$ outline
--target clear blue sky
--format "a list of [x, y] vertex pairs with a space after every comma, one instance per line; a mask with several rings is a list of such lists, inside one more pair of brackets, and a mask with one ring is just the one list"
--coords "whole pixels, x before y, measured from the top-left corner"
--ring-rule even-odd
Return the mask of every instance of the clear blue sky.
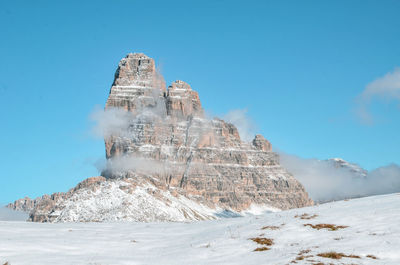
[[400, 164], [400, 116], [399, 101], [389, 99], [385, 101], [374, 100], [368, 108], [374, 116], [374, 123], [367, 125], [361, 122], [354, 113], [357, 106], [355, 99], [369, 83], [400, 66], [400, 1], [158, 1], [15, 1], [0, 1], [0, 59], [1, 185], [0, 202], [8, 202], [26, 195], [33, 197], [58, 191], [65, 191], [87, 177], [99, 174], [93, 164], [105, 154], [103, 141], [89, 136], [90, 123], [88, 117], [95, 106], [104, 106], [118, 61], [129, 52], [143, 52], [156, 59], [167, 82], [180, 79], [189, 83], [199, 92], [204, 108], [215, 114], [222, 115], [230, 110], [247, 108], [249, 116], [257, 123], [259, 131], [278, 149], [304, 157], [326, 158], [341, 157], [371, 169], [394, 162]]

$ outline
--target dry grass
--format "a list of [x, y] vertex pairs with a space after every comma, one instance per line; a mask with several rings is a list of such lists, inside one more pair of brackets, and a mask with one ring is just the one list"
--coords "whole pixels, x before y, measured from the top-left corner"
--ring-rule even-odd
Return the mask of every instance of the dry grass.
[[277, 230], [281, 228], [278, 226], [265, 226], [260, 229], [265, 230], [267, 229], [270, 230]]
[[9, 264], [11, 263], [7, 262], [2, 265], [11, 265]]
[[335, 231], [339, 229], [343, 229], [349, 227], [347, 226], [339, 226], [332, 224], [315, 224], [317, 225], [309, 224], [304, 224], [304, 226], [309, 226], [313, 228], [314, 229], [320, 230], [321, 229], [327, 229], [331, 231]]
[[296, 256], [296, 260], [303, 260], [307, 258], [313, 257], [313, 255], [308, 255], [306, 256], [302, 255], [297, 257]]
[[367, 257], [373, 259], [379, 259], [375, 256], [370, 254], [365, 257]]
[[267, 247], [266, 247], [260, 247], [253, 250], [254, 251], [266, 251], [271, 249]]
[[343, 253], [340, 253], [332, 251], [330, 252], [326, 252], [318, 254], [316, 255], [318, 256], [326, 258], [335, 259], [340, 259], [344, 257], [349, 258], [355, 258], [360, 259], [360, 256], [356, 255], [347, 255]]
[[295, 218], [299, 218], [303, 220], [308, 220], [313, 219], [319, 216], [317, 214], [311, 215], [310, 215], [306, 213], [303, 214], [299, 216], [299, 215], [294, 216]]
[[295, 259], [290, 262], [291, 263], [297, 263], [297, 261], [303, 260], [307, 258], [313, 257], [313, 255], [303, 255], [308, 253], [312, 251], [309, 249], [305, 250], [301, 250], [297, 255], [298, 255]]
[[253, 240], [251, 241], [258, 243], [256, 244], [271, 246], [274, 244], [273, 241], [273, 239], [260, 237], [255, 237], [257, 238], [250, 238], [250, 240]]

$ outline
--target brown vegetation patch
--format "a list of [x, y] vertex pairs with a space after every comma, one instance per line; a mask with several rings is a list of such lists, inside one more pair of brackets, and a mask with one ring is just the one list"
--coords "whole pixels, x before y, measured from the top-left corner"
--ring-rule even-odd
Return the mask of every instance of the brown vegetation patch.
[[312, 251], [309, 249], [305, 250], [301, 250], [297, 255], [298, 255], [295, 259], [290, 262], [293, 263], [297, 263], [297, 261], [303, 260], [307, 258], [313, 257], [313, 255], [303, 255], [308, 253]]
[[344, 257], [351, 258], [360, 258], [360, 256], [356, 255], [347, 255], [343, 253], [340, 253], [332, 251], [330, 252], [326, 252], [318, 254], [316, 255], [318, 256], [326, 258], [336, 259], [340, 259]]
[[255, 237], [257, 238], [250, 238], [251, 241], [252, 239], [252, 241], [257, 243], [257, 244], [270, 246], [273, 245], [273, 239], [260, 237]]
[[9, 264], [11, 263], [7, 262], [2, 265], [11, 265]]
[[370, 254], [365, 257], [367, 257], [373, 259], [379, 259], [375, 256]]
[[308, 220], [313, 219], [319, 216], [317, 214], [311, 215], [310, 215], [306, 213], [305, 213], [301, 215], [297, 215], [293, 217], [298, 218], [299, 218], [303, 220]]
[[347, 228], [349, 226], [341, 226], [343, 225], [338, 226], [333, 224], [315, 224], [317, 225], [309, 224], [304, 224], [304, 226], [309, 226], [313, 228], [314, 229], [320, 230], [321, 229], [327, 229], [331, 231], [335, 231], [339, 229]]
[[297, 257], [296, 256], [296, 260], [303, 260], [307, 258], [313, 257], [313, 255], [311, 255], [303, 256], [305, 255], [301, 255]]
[[267, 247], [266, 247], [260, 247], [253, 250], [254, 251], [266, 251], [271, 249]]
[[260, 229], [265, 230], [267, 229], [270, 230], [277, 230], [281, 228], [278, 226], [265, 226]]

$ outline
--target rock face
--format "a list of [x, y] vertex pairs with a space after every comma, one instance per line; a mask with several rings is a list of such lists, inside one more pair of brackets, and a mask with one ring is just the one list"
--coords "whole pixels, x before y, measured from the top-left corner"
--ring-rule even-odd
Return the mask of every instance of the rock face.
[[26, 198], [19, 199], [14, 202], [7, 205], [6, 207], [11, 209], [13, 210], [20, 211], [29, 212], [34, 209], [34, 208], [39, 201], [41, 199], [39, 198], [33, 200], [28, 197], [24, 197]]
[[[156, 71], [154, 60], [141, 53], [129, 54], [120, 61], [106, 104], [105, 113], [112, 113], [113, 125], [118, 124], [117, 128], [111, 128], [105, 135], [106, 156], [108, 160], [108, 164], [101, 177], [89, 179], [68, 192], [53, 195], [36, 202], [30, 218], [33, 221], [94, 221], [117, 220], [158, 221], [171, 221], [213, 219], [218, 211], [228, 210], [239, 212], [247, 209], [254, 204], [283, 209], [295, 208], [312, 205], [312, 201], [300, 183], [280, 165], [278, 155], [271, 151], [271, 145], [262, 135], [256, 135], [252, 142], [245, 142], [241, 140], [237, 129], [234, 125], [215, 118], [211, 120], [205, 117], [198, 94], [187, 83], [177, 80], [167, 90], [162, 76]], [[115, 206], [109, 206], [109, 201], [113, 202]], [[89, 213], [81, 214], [89, 209]]]
[[278, 155], [271, 151], [271, 145], [262, 135], [257, 135], [251, 143], [242, 142], [235, 126], [218, 119], [205, 119], [198, 94], [184, 81], [176, 81], [165, 90], [164, 81], [156, 71], [154, 61], [143, 54], [131, 54], [121, 60], [106, 106], [106, 111], [115, 108], [121, 108], [133, 113], [132, 118], [126, 125], [125, 131], [119, 135], [113, 135], [106, 139], [106, 152], [108, 158], [117, 160], [122, 157], [139, 157], [155, 163], [161, 163], [161, 168], [150, 170], [139, 167], [135, 167], [125, 172], [105, 171], [103, 175], [109, 178], [132, 177], [143, 176], [151, 174], [160, 189], [166, 187], [211, 207], [216, 205], [238, 211], [246, 209], [253, 203], [264, 204], [283, 209], [310, 205], [311, 201], [301, 184], [279, 165]]

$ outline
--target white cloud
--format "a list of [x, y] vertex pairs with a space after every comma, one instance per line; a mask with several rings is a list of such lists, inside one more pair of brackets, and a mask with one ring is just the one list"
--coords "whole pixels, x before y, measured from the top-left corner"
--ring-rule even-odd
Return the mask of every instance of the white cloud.
[[369, 106], [374, 99], [378, 99], [388, 101], [394, 100], [400, 102], [400, 68], [395, 68], [393, 71], [386, 74], [382, 77], [378, 78], [367, 85], [364, 90], [357, 98], [358, 107], [355, 112], [362, 122], [370, 124], [373, 122], [373, 118], [371, 112], [370, 114]]
[[103, 138], [107, 138], [113, 135], [123, 135], [127, 131], [130, 121], [134, 119], [133, 114], [122, 109], [114, 108], [104, 110], [97, 107], [90, 115], [90, 119], [95, 123], [92, 129], [92, 133], [97, 137]]
[[132, 155], [126, 155], [114, 157], [106, 160], [104, 159], [97, 161], [96, 166], [100, 172], [102, 171], [106, 171], [105, 173], [117, 176], [119, 175], [123, 176], [126, 172], [134, 172], [142, 174], [160, 174], [164, 173], [168, 171], [167, 165], [165, 162], [159, 161], [145, 157], [135, 155], [131, 154]]
[[372, 97], [376, 96], [392, 98], [400, 100], [400, 68], [396, 68], [393, 72], [389, 72], [384, 76], [379, 78], [368, 84], [363, 92], [360, 96], [366, 100], [371, 100]]

